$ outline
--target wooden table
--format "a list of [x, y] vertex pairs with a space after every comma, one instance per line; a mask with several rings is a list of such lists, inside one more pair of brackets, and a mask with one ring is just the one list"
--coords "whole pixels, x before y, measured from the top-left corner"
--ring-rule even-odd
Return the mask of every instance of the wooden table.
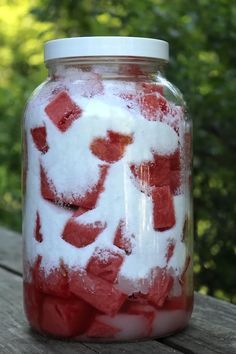
[[47, 353], [64, 354], [87, 353], [85, 354], [102, 353], [112, 354], [131, 353], [161, 354], [170, 353], [192, 353], [210, 354], [214, 353], [225, 354], [236, 353], [236, 306], [213, 298], [208, 296], [204, 296], [196, 293], [195, 300], [195, 306], [192, 318], [188, 327], [180, 333], [160, 340], [154, 340], [142, 342], [110, 344], [104, 344], [69, 342], [65, 342], [48, 338], [34, 333], [30, 330], [24, 315], [22, 305], [22, 267], [21, 262], [22, 240], [19, 234], [0, 228], [0, 337], [0, 354], [42, 354]]

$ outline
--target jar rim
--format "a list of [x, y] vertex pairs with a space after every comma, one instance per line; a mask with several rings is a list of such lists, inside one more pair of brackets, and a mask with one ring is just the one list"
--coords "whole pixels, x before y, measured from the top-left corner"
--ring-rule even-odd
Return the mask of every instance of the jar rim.
[[162, 60], [165, 62], [169, 62], [169, 46], [168, 42], [159, 39], [139, 37], [115, 36], [91, 36], [89, 37], [76, 37], [56, 39], [46, 42], [44, 46], [44, 59], [45, 63], [52, 60], [65, 58], [86, 57], [116, 57], [114, 56], [123, 57], [127, 57], [146, 58]]

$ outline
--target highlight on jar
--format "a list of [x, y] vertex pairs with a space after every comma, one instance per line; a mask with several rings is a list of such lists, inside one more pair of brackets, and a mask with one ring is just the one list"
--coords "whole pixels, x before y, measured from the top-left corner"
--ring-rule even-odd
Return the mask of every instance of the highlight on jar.
[[[53, 43], [54, 54], [48, 50], [45, 60], [49, 68], [49, 78], [33, 94], [26, 107], [24, 123], [24, 186], [25, 191], [23, 232], [24, 236], [24, 302], [26, 315], [31, 326], [37, 331], [57, 337], [91, 341], [116, 341], [155, 338], [170, 335], [184, 328], [188, 323], [191, 316], [193, 303], [192, 258], [191, 155], [191, 126], [185, 112], [184, 102], [159, 70], [159, 65], [163, 65], [163, 57], [152, 57], [148, 51], [134, 60], [129, 50], [129, 41], [133, 40], [140, 53], [144, 50], [141, 45], [147, 39], [133, 38], [122, 41], [121, 55], [116, 58], [111, 48], [89, 56], [85, 49], [87, 41], [106, 41], [106, 37], [76, 38], [78, 47], [75, 58], [71, 63], [70, 46], [64, 46], [63, 57], [58, 60], [57, 46], [62, 46], [59, 39]], [[153, 40], [152, 45], [160, 49], [161, 41]], [[153, 77], [153, 65], [157, 73]]]

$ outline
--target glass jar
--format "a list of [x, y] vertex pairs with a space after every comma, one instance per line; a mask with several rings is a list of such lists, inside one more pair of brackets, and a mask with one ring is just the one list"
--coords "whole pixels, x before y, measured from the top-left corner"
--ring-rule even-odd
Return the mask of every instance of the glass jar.
[[168, 60], [168, 43], [159, 40], [127, 37], [86, 37], [51, 41], [46, 44], [45, 61], [49, 71], [49, 78], [35, 90], [27, 105], [24, 122], [24, 180], [25, 190], [23, 226], [24, 244], [24, 295], [25, 311], [31, 326], [39, 332], [62, 338], [72, 338], [83, 341], [115, 341], [162, 337], [183, 329], [190, 319], [193, 301], [192, 255], [191, 160], [191, 124], [186, 114], [185, 105], [181, 94], [164, 76], [163, 68]]

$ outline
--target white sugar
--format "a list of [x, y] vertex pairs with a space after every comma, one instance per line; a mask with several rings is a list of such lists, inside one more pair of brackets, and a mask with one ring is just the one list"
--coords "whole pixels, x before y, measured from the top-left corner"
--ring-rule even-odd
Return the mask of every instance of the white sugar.
[[[142, 289], [144, 293], [148, 288], [148, 278], [152, 269], [157, 266], [162, 267], [166, 266], [166, 252], [170, 240], [175, 240], [176, 246], [173, 254], [167, 266], [173, 268], [176, 274], [180, 274], [183, 268], [186, 255], [185, 245], [181, 240], [186, 210], [184, 194], [173, 197], [176, 220], [174, 227], [163, 232], [155, 231], [153, 227], [153, 207], [151, 198], [140, 190], [134, 182], [129, 165], [153, 160], [153, 152], [163, 155], [169, 155], [175, 151], [179, 142], [178, 135], [172, 127], [173, 117], [165, 117], [168, 122], [148, 121], [142, 116], [137, 108], [127, 109], [125, 100], [119, 97], [120, 93], [131, 92], [136, 88], [122, 81], [118, 84], [111, 81], [105, 84], [105, 96], [96, 96], [90, 99], [78, 96], [81, 86], [81, 74], [75, 67], [62, 82], [61, 86], [66, 88], [72, 99], [82, 110], [82, 115], [71, 124], [67, 131], [61, 132], [45, 113], [44, 109], [53, 96], [51, 90], [55, 88], [53, 83], [43, 86], [37, 99], [35, 96], [26, 109], [26, 124], [28, 131], [27, 138], [29, 154], [29, 171], [27, 179], [27, 189], [31, 192], [26, 195], [24, 231], [26, 248], [26, 256], [30, 263], [34, 262], [38, 254], [43, 255], [42, 264], [47, 271], [58, 265], [61, 259], [71, 267], [81, 267], [85, 268], [91, 256], [96, 249], [109, 249], [124, 255], [124, 260], [119, 275], [119, 286], [128, 293]], [[98, 182], [100, 171], [100, 165], [107, 164], [92, 153], [89, 147], [92, 141], [98, 137], [106, 137], [108, 130], [133, 136], [133, 143], [127, 146], [124, 155], [121, 160], [111, 165], [104, 183], [104, 191], [100, 195], [95, 208], [73, 219], [81, 223], [92, 223], [99, 221], [106, 223], [106, 227], [92, 244], [82, 248], [78, 248], [63, 240], [61, 236], [66, 223], [73, 215], [71, 211], [56, 206], [42, 198], [40, 188], [40, 163], [43, 166], [49, 179], [53, 181], [57, 193], [67, 197], [83, 195]], [[42, 125], [46, 126], [49, 151], [45, 154], [40, 153], [33, 142], [30, 129]], [[116, 232], [121, 220], [125, 221], [122, 231], [132, 244], [132, 253], [126, 257], [125, 252], [113, 245]], [[39, 211], [43, 239], [42, 243], [37, 242], [34, 237], [36, 215]], [[78, 75], [78, 80], [71, 85], [74, 75]]]

